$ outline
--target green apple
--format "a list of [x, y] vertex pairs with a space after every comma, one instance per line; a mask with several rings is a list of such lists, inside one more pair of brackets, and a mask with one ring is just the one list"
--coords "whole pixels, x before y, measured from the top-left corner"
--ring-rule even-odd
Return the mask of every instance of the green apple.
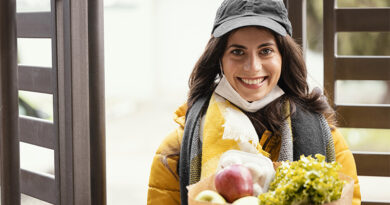
[[201, 192], [195, 197], [196, 202], [197, 201], [210, 202], [220, 204], [225, 204], [226, 202], [224, 198], [218, 193], [214, 191], [210, 190], [205, 190]]
[[238, 199], [231, 204], [233, 205], [259, 205], [259, 201], [260, 202], [258, 198], [253, 196], [245, 196], [247, 197], [243, 197]]

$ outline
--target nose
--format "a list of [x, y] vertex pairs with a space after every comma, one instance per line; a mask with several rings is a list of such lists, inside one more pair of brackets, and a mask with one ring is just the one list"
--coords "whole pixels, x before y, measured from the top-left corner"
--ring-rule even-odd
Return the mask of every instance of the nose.
[[262, 69], [262, 63], [260, 57], [256, 54], [258, 53], [251, 55], [250, 55], [248, 59], [246, 65], [245, 63], [244, 70], [247, 71], [258, 71]]

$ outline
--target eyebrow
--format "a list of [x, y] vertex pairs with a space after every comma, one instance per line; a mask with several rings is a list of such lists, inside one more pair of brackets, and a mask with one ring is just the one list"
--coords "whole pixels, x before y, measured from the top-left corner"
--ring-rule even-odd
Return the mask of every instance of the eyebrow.
[[[233, 44], [227, 47], [229, 48], [234, 47], [243, 49], [247, 49], [245, 46], [237, 44]], [[262, 47], [274, 45], [273, 43], [269, 42], [265, 43], [264, 43], [258, 46], [258, 48], [261, 48]]]

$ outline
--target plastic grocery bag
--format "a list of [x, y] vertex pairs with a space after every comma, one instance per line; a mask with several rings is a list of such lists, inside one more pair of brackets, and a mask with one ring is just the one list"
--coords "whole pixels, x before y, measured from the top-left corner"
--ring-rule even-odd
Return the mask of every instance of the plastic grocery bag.
[[[210, 176], [210, 177], [203, 179], [197, 183], [189, 186], [187, 187], [188, 191], [188, 204], [191, 205], [218, 205], [218, 204], [207, 202], [203, 202], [195, 201], [195, 196], [196, 198], [197, 194], [204, 190], [211, 190], [216, 191], [215, 184], [214, 186], [214, 181], [215, 175]], [[348, 205], [352, 204], [353, 191], [354, 187], [353, 189], [354, 182], [352, 178], [343, 174], [340, 174], [340, 179], [345, 180], [346, 180], [346, 184], [344, 185], [341, 197], [339, 200], [324, 204], [325, 205]], [[229, 204], [231, 203], [227, 203], [225, 204]]]
[[252, 175], [254, 196], [267, 192], [270, 184], [273, 180], [275, 176], [275, 171], [273, 163], [269, 158], [259, 153], [257, 154], [245, 152], [237, 150], [229, 150], [224, 153], [220, 158], [218, 166], [217, 171], [224, 168], [234, 164], [241, 164], [249, 169]]

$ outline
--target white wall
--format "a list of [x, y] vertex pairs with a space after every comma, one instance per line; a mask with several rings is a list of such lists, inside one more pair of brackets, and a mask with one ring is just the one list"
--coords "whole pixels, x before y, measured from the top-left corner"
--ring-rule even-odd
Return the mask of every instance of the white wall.
[[114, 5], [105, 9], [105, 47], [106, 69], [106, 92], [108, 98], [120, 96], [135, 101], [144, 101], [158, 97], [165, 100], [183, 101], [186, 97], [188, 78], [193, 67], [205, 47], [210, 35], [216, 10], [221, 1], [201, 0], [197, 1], [161, 0], [156, 1], [147, 0], [143, 1], [130, 1], [126, 4]]

